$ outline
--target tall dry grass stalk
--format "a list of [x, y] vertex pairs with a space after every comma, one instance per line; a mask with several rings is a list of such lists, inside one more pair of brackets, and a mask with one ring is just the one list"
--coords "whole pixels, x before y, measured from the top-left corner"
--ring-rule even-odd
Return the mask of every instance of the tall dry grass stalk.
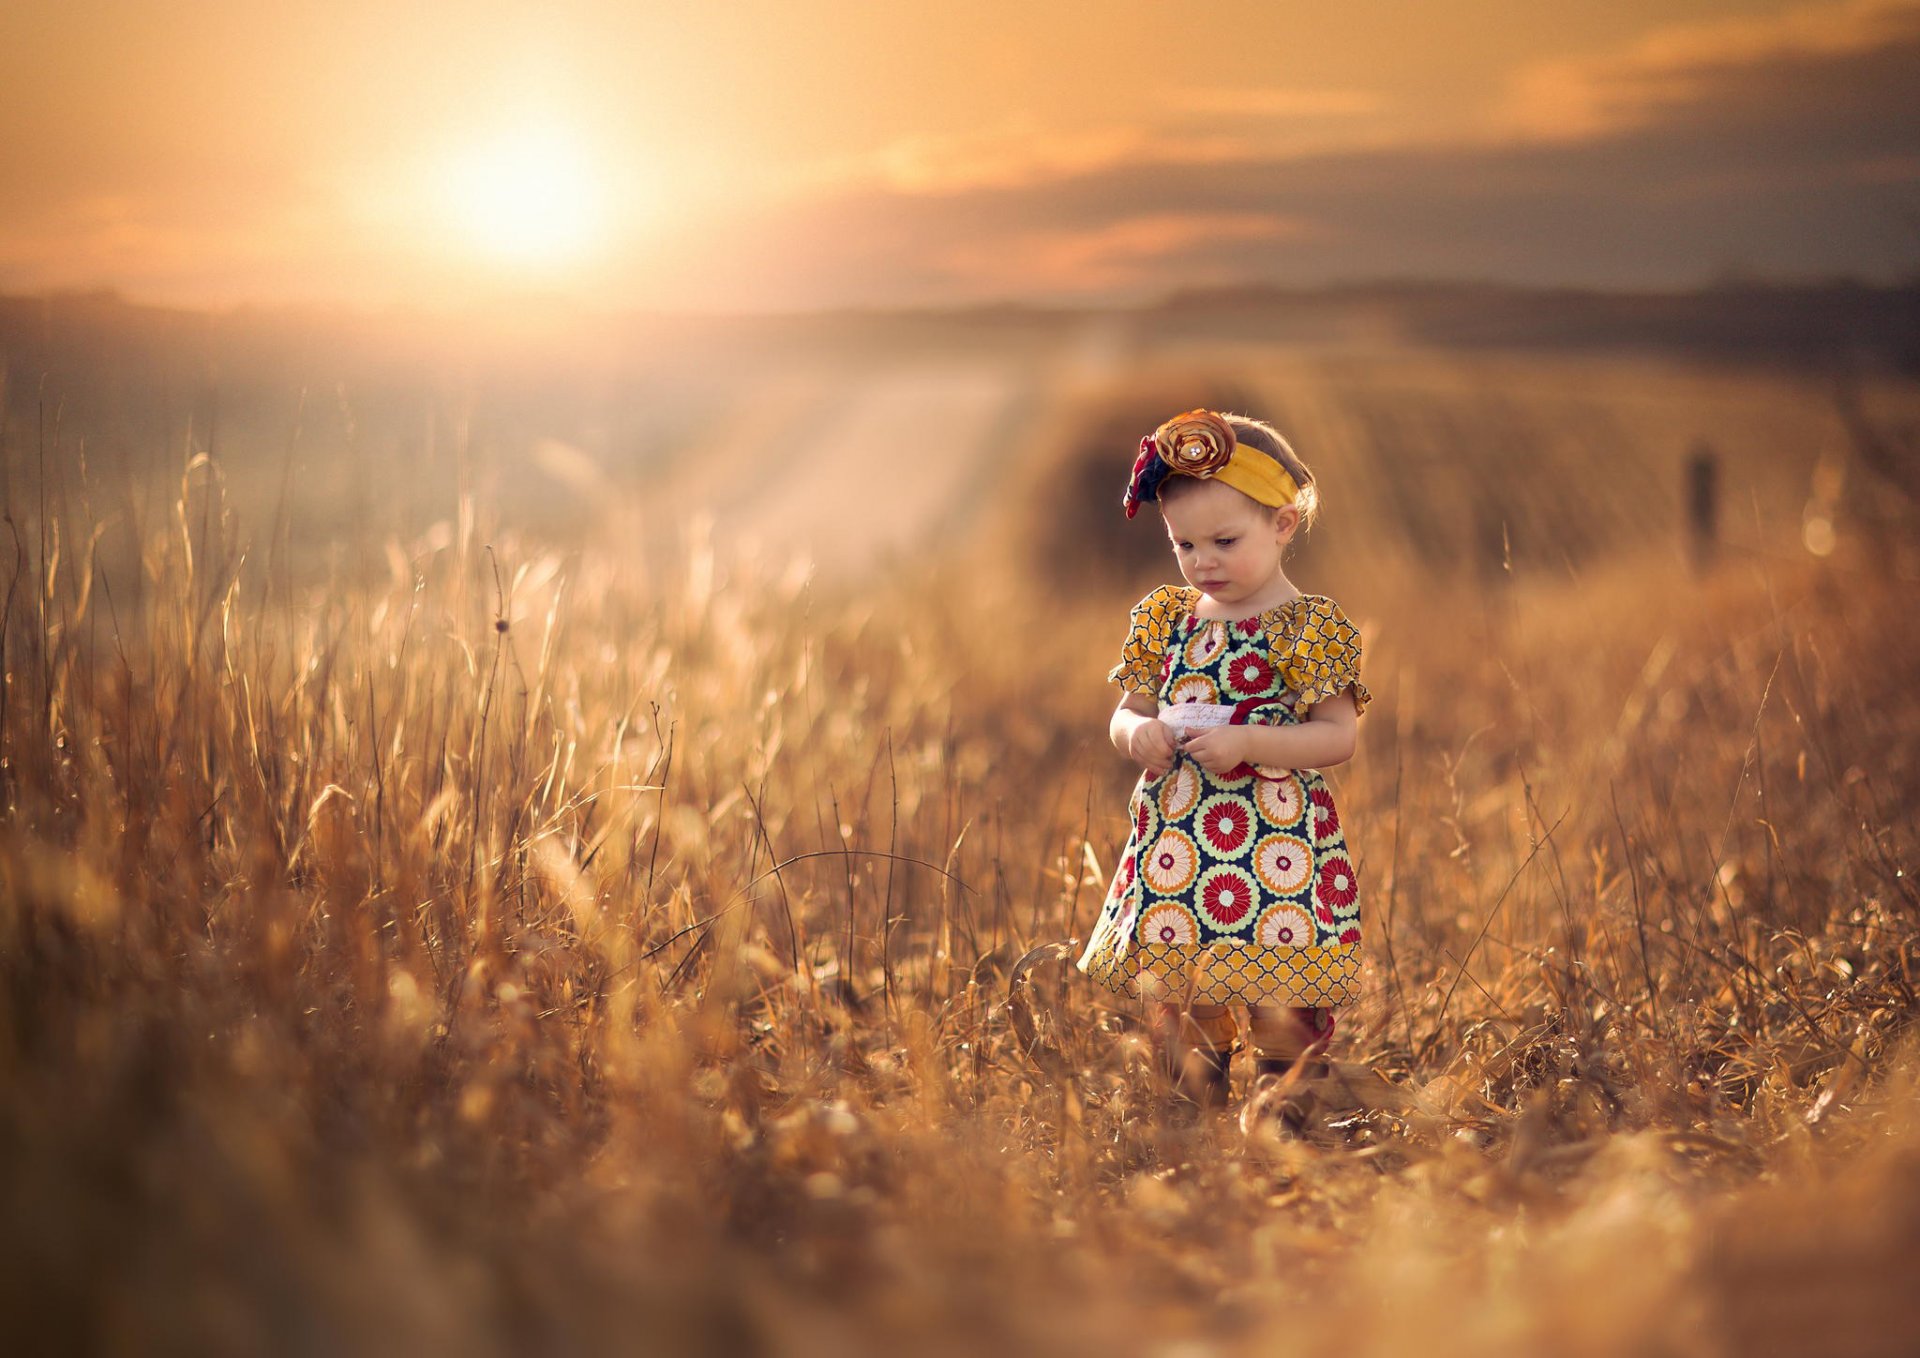
[[1375, 693], [1358, 761], [1337, 774], [1372, 913], [1369, 981], [1305, 1135], [1277, 1138], [1259, 1118], [1170, 1119], [1131, 1015], [1069, 976], [1054, 943], [1087, 929], [1119, 841], [1126, 777], [1101, 742], [1103, 670], [1126, 600], [1089, 617], [1050, 612], [982, 576], [902, 572], [846, 598], [689, 536], [666, 572], [641, 570], [630, 538], [543, 547], [488, 534], [469, 510], [306, 594], [256, 574], [204, 461], [167, 511], [100, 529], [87, 508], [11, 526], [0, 716], [0, 1294], [18, 1350], [521, 1352], [606, 1347], [718, 1352], [1151, 1349], [1186, 1338], [1257, 1352], [1904, 1352], [1917, 1316], [1907, 1251], [1920, 1229], [1920, 1134], [1913, 1128], [1916, 925], [1911, 814], [1920, 785], [1919, 641], [1907, 591], [1859, 563], [1746, 562], [1697, 587], [1648, 565], [1500, 592], [1381, 583], [1361, 608]]

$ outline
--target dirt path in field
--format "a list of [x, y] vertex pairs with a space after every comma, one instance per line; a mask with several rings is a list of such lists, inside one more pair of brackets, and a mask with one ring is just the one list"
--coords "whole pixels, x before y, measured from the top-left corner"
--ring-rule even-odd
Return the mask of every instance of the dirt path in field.
[[1010, 364], [923, 362], [858, 373], [813, 373], [782, 378], [759, 386], [697, 455], [683, 460], [670, 486], [674, 501], [710, 511], [716, 535], [777, 558], [807, 557], [825, 573], [856, 571], [937, 547], [970, 518], [994, 449], [1031, 408], [1041, 389], [1033, 377]]

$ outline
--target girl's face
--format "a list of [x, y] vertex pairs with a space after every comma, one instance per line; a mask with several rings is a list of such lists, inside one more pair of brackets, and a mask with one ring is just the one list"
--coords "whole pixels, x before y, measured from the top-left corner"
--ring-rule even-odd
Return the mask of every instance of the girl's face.
[[1257, 599], [1283, 578], [1281, 568], [1283, 550], [1298, 525], [1299, 511], [1290, 506], [1277, 511], [1259, 504], [1230, 487], [1210, 479], [1183, 486], [1175, 496], [1161, 502], [1161, 511], [1183, 579], [1223, 606]]

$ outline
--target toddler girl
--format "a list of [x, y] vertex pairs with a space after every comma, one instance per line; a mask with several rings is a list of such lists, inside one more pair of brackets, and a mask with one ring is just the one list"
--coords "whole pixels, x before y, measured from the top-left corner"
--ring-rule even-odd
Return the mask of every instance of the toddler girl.
[[1157, 501], [1185, 586], [1162, 585], [1135, 606], [1120, 663], [1108, 676], [1126, 690], [1109, 726], [1114, 747], [1145, 768], [1131, 798], [1132, 831], [1078, 968], [1116, 992], [1146, 998], [1167, 1074], [1187, 1097], [1205, 1107], [1223, 1101], [1238, 1028], [1229, 1004], [1247, 1006], [1255, 1074], [1284, 1074], [1305, 1057], [1317, 1068], [1333, 1029], [1333, 1009], [1355, 997], [1360, 963], [1359, 890], [1338, 812], [1318, 769], [1352, 757], [1357, 718], [1371, 697], [1359, 680], [1359, 634], [1331, 598], [1299, 592], [1283, 571], [1283, 550], [1318, 507], [1312, 474], [1273, 428], [1252, 419], [1200, 410], [1174, 417], [1143, 441], [1123, 504], [1130, 519], [1142, 500]]

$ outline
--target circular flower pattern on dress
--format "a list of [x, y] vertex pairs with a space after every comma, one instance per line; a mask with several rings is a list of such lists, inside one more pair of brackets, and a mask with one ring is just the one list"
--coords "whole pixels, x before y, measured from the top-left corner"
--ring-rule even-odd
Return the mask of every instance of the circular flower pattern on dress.
[[1213, 704], [1220, 702], [1219, 689], [1211, 678], [1203, 674], [1185, 674], [1173, 683], [1166, 695], [1166, 700], [1169, 705], [1190, 702]]
[[1179, 829], [1168, 827], [1162, 831], [1142, 857], [1140, 872], [1145, 882], [1158, 895], [1175, 895], [1184, 891], [1193, 881], [1198, 868], [1198, 856], [1192, 840]]
[[1113, 875], [1109, 894], [1110, 898], [1116, 899], [1125, 894], [1134, 881], [1134, 859], [1129, 856], [1122, 859]]
[[1245, 793], [1253, 779], [1251, 765], [1243, 763], [1230, 770], [1209, 774], [1208, 778], [1212, 788], [1217, 791]]
[[1320, 866], [1315, 896], [1319, 904], [1333, 911], [1347, 913], [1354, 909], [1358, 894], [1358, 882], [1351, 863], [1345, 854], [1336, 853], [1325, 858]]
[[1169, 946], [1189, 946], [1195, 944], [1198, 938], [1197, 924], [1191, 913], [1179, 904], [1163, 903], [1149, 910], [1141, 924], [1139, 936], [1142, 943]]
[[1310, 794], [1314, 820], [1314, 833], [1316, 842], [1326, 842], [1340, 833], [1340, 820], [1330, 792], [1324, 785], [1314, 787]]
[[1235, 932], [1248, 921], [1257, 899], [1257, 889], [1251, 877], [1240, 868], [1223, 864], [1210, 869], [1201, 877], [1197, 895], [1201, 914], [1206, 923], [1221, 932]]
[[1178, 821], [1187, 816], [1197, 804], [1201, 791], [1200, 775], [1191, 761], [1178, 761], [1159, 791], [1159, 810], [1167, 821]]
[[1266, 656], [1257, 648], [1244, 648], [1235, 653], [1225, 666], [1225, 688], [1230, 697], [1240, 700], [1267, 695], [1270, 691], [1275, 674], [1274, 668]]
[[1254, 851], [1253, 867], [1261, 882], [1271, 893], [1282, 896], [1293, 896], [1304, 890], [1313, 876], [1312, 849], [1303, 839], [1283, 833], [1269, 834], [1260, 840]]
[[1360, 942], [1361, 934], [1358, 927], [1349, 927], [1342, 932], [1338, 939], [1341, 944], [1356, 944]]
[[1277, 828], [1291, 828], [1301, 820], [1304, 804], [1301, 785], [1298, 775], [1290, 771], [1278, 779], [1260, 779], [1254, 791], [1256, 806], [1265, 822]]
[[1198, 835], [1202, 846], [1214, 856], [1229, 859], [1237, 858], [1244, 854], [1252, 843], [1254, 826], [1254, 813], [1245, 799], [1229, 795], [1217, 795], [1206, 800], [1201, 806], [1197, 820]]
[[1302, 947], [1314, 945], [1315, 937], [1313, 921], [1305, 910], [1296, 905], [1282, 903], [1272, 907], [1260, 918], [1255, 931], [1255, 942], [1261, 946], [1274, 947]]
[[1184, 646], [1184, 657], [1187, 665], [1196, 669], [1208, 666], [1218, 659], [1227, 646], [1226, 626], [1219, 622], [1203, 622], [1190, 637]]

